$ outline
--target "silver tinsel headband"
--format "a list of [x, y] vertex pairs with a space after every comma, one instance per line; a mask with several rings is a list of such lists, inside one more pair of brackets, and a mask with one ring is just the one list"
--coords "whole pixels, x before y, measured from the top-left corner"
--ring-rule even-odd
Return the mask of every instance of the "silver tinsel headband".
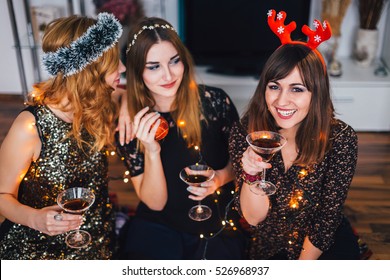
[[60, 47], [57, 51], [44, 53], [42, 60], [43, 66], [48, 73], [53, 76], [57, 75], [60, 72], [67, 76], [75, 74], [83, 70], [88, 65], [94, 62], [117, 43], [122, 33], [122, 27], [118, 20], [111, 14], [107, 13], [100, 13], [97, 17], [97, 23], [89, 27], [85, 33], [67, 47]]
[[128, 44], [128, 47], [126, 51], [126, 55], [130, 50], [132, 46], [134, 46], [135, 43], [138, 37], [143, 31], [149, 29], [147, 30], [152, 30], [156, 28], [170, 29], [171, 30], [177, 32], [173, 27], [168, 24], [164, 24], [162, 25], [158, 24], [154, 24], [154, 25], [147, 26], [143, 26], [138, 32], [134, 34], [132, 41]]

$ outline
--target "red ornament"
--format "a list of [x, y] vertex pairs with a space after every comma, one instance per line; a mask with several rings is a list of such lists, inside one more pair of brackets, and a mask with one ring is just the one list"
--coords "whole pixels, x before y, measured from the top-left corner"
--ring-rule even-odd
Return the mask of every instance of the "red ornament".
[[[160, 119], [160, 123], [155, 135], [155, 140], [159, 141], [160, 140], [161, 140], [167, 136], [169, 130], [169, 126], [167, 121], [161, 116], [158, 118]], [[154, 124], [150, 127], [153, 128]]]

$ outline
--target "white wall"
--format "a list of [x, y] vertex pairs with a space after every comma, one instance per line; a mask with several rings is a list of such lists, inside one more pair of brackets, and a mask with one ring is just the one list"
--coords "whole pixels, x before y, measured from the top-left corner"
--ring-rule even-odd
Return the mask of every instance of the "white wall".
[[385, 26], [387, 26], [387, 30], [384, 35], [382, 49], [382, 57], [388, 68], [389, 66], [390, 68], [390, 4], [388, 0], [387, 14]]
[[15, 51], [13, 47], [13, 38], [8, 10], [7, 1], [0, 1], [0, 57], [1, 55], [0, 62], [1, 60], [0, 69], [0, 92], [8, 92], [13, 93], [20, 94], [21, 90], [21, 84], [20, 82], [16, 55]]
[[[0, 93], [22, 94], [22, 90], [14, 42], [8, 6], [6, 0], [0, 0], [0, 34], [1, 38], [0, 49], [0, 59], [1, 63], [0, 72]], [[26, 23], [23, 1], [19, 0], [13, 0], [14, 9], [16, 18], [17, 26], [22, 47], [22, 52], [28, 91], [35, 81], [35, 76], [32, 61], [31, 51], [28, 47], [29, 38]], [[144, 0], [145, 11], [147, 16], [159, 16], [165, 18], [174, 26], [178, 28], [178, 7], [177, 0]], [[66, 14], [67, 0], [30, 0], [30, 5], [56, 5], [63, 6]], [[85, 0], [85, 11], [88, 16], [95, 16], [95, 7], [92, 0]], [[74, 13], [80, 13], [80, 0], [73, 0]], [[41, 70], [41, 78], [46, 78], [47, 74]]]
[[[339, 46], [336, 55], [339, 57], [350, 57], [352, 54], [357, 30], [359, 27], [358, 0], [352, 0], [347, 10], [343, 21], [341, 27], [341, 37], [339, 42]], [[390, 33], [390, 26], [388, 26], [386, 31], [386, 19], [389, 12], [389, 1], [386, 1], [383, 14], [378, 24], [379, 35], [380, 34], [377, 53], [377, 57], [381, 56], [383, 48], [383, 41], [385, 32]], [[320, 15], [321, 13], [321, 1], [312, 0], [311, 4], [311, 8], [310, 23], [313, 22], [313, 19], [321, 19]]]
[[[14, 41], [14, 36], [12, 30], [11, 21], [7, 1], [0, 1], [0, 31], [1, 37], [0, 54], [2, 63], [0, 71], [0, 94], [2, 93], [21, 94], [22, 89], [18, 66], [15, 46]], [[27, 47], [33, 44], [26, 24], [25, 11], [23, 1], [17, 0], [12, 1], [14, 8], [15, 18], [19, 34], [19, 38], [21, 46], [22, 57], [26, 78], [27, 88], [30, 89], [35, 80], [36, 75], [32, 64], [32, 60], [31, 49]], [[59, 5], [64, 6], [64, 12], [66, 7], [67, 1], [63, 0], [30, 0], [30, 5]], [[75, 11], [79, 13], [79, 7], [78, 0], [73, 0]]]

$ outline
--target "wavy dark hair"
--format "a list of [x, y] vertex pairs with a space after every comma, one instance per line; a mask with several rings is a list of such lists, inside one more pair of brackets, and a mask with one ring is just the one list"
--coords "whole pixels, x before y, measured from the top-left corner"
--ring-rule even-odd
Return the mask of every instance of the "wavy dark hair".
[[248, 132], [259, 130], [266, 130], [277, 131], [280, 129], [267, 107], [265, 96], [266, 87], [269, 82], [282, 79], [289, 75], [293, 69], [297, 68], [304, 84], [307, 89], [312, 92], [310, 107], [308, 114], [302, 122], [296, 134], [296, 142], [298, 150], [298, 157], [293, 164], [305, 165], [309, 165], [317, 162], [323, 159], [325, 154], [330, 148], [330, 136], [331, 126], [334, 121], [334, 107], [331, 98], [328, 74], [320, 58], [316, 53], [306, 46], [301, 44], [287, 44], [278, 48], [270, 57], [267, 61], [262, 72], [259, 83], [245, 113], [243, 118], [248, 121]]

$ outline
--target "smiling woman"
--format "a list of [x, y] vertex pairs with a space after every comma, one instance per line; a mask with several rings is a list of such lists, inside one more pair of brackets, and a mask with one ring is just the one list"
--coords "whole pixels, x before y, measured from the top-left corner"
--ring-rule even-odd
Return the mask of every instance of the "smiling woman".
[[[230, 149], [240, 188], [240, 195], [237, 199], [238, 206], [249, 223], [256, 227], [250, 255], [254, 259], [337, 259], [341, 258], [356, 259], [360, 256], [357, 240], [342, 210], [355, 169], [357, 160], [357, 136], [353, 129], [343, 122], [334, 118], [328, 83], [326, 74], [323, 70], [323, 65], [317, 55], [305, 46], [298, 44], [286, 44], [277, 49], [267, 62], [255, 94], [242, 121], [242, 126], [234, 126], [232, 130]], [[271, 130], [279, 133], [287, 139], [287, 145], [268, 162], [273, 166], [263, 163], [264, 159], [245, 146], [245, 134], [259, 130]], [[271, 181], [279, 188], [273, 196], [254, 195], [250, 190], [248, 183], [241, 180], [241, 174], [254, 175], [263, 169], [267, 167], [267, 180]]]
[[[250, 259], [359, 259], [359, 248], [357, 239], [348, 220], [342, 211], [357, 163], [357, 136], [352, 127], [340, 120], [336, 119], [330, 93], [329, 80], [324, 59], [316, 49], [319, 44], [330, 37], [330, 27], [327, 22], [321, 23], [317, 20], [313, 31], [306, 26], [301, 29], [309, 38], [307, 43], [292, 41], [289, 34], [296, 28], [295, 22], [286, 23], [286, 12], [270, 10], [267, 15], [269, 26], [281, 40], [282, 45], [270, 56], [265, 65], [255, 92], [240, 123], [233, 125], [229, 148], [239, 188], [236, 205], [245, 219], [254, 227], [249, 254]], [[246, 136], [259, 131], [271, 131], [282, 135], [288, 142], [268, 161], [268, 157], [260, 154], [245, 142]], [[253, 183], [244, 179], [257, 174], [267, 168], [267, 179], [275, 184], [277, 189], [274, 194], [253, 192], [251, 188]]]
[[[42, 65], [52, 77], [35, 85], [29, 95], [28, 104], [16, 117], [2, 143], [0, 150], [0, 213], [6, 218], [0, 228], [0, 259], [109, 259], [113, 257], [115, 245], [114, 230], [114, 214], [108, 193], [108, 175], [107, 156], [102, 149], [112, 144], [114, 136], [117, 105], [114, 94], [120, 73], [125, 70], [119, 59], [118, 41], [123, 28], [112, 14], [98, 14], [97, 19], [76, 15], [55, 19], [46, 27], [42, 42], [43, 58]], [[84, 216], [63, 213], [57, 203], [57, 196], [61, 191], [81, 186], [94, 193], [95, 202]], [[65, 242], [65, 233], [80, 227], [88, 229], [94, 240], [88, 245], [88, 249], [82, 250], [68, 248]], [[57, 217], [61, 211], [61, 220]]]
[[[231, 126], [238, 118], [238, 113], [229, 96], [221, 89], [196, 84], [193, 61], [191, 56], [171, 24], [160, 18], [145, 18], [129, 33], [127, 53], [127, 88], [130, 114], [134, 122], [133, 131], [135, 139], [127, 145], [118, 145], [118, 152], [130, 172], [131, 180], [140, 201], [134, 219], [125, 225], [122, 231], [124, 238], [122, 258], [155, 259], [242, 259], [244, 255], [245, 236], [239, 230], [238, 216], [229, 208], [234, 192], [233, 174], [228, 153], [228, 139]], [[193, 165], [198, 166], [207, 164], [215, 171], [215, 176], [202, 184], [188, 186], [179, 176], [180, 171], [187, 166]], [[200, 200], [212, 210], [212, 216], [205, 221], [191, 220], [187, 212]], [[162, 141], [155, 141], [157, 130], [153, 125], [161, 116], [165, 117], [169, 125], [169, 132]], [[226, 226], [225, 220], [232, 221]]]

